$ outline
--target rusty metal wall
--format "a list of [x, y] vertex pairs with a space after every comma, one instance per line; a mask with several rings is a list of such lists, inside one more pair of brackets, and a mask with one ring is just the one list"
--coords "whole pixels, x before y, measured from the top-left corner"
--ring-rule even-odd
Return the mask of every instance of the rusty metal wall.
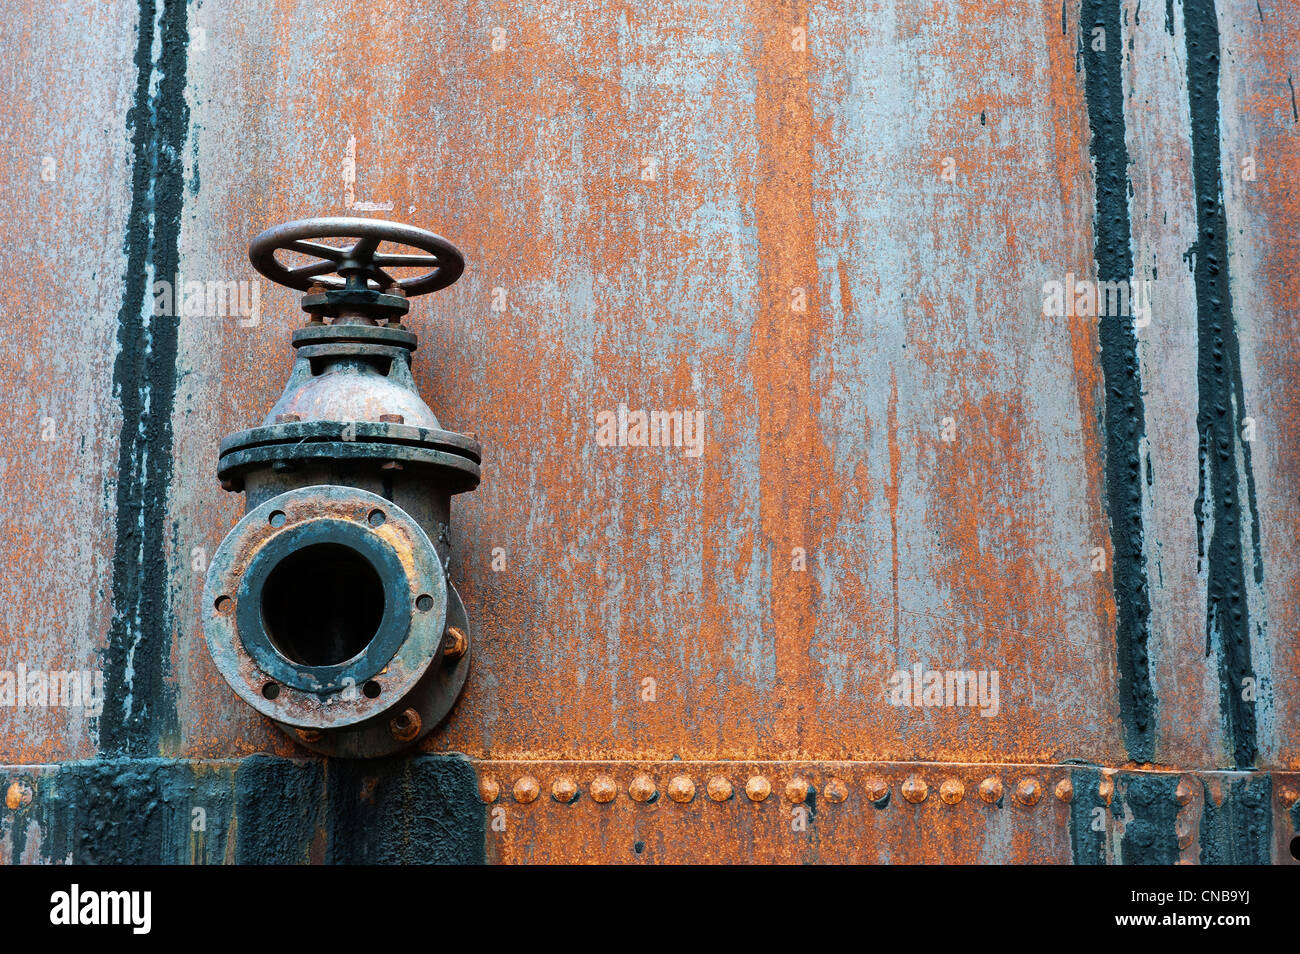
[[[1296, 23], [1285, 4], [1263, 2], [877, 2], [604, 4], [143, 2], [20, 9], [1, 42], [0, 77], [15, 92], [0, 138], [10, 182], [0, 212], [17, 277], [2, 289], [5, 541], [0, 668], [102, 671], [105, 708], [0, 705], [0, 761], [11, 784], [1, 835], [13, 860], [110, 857], [76, 830], [78, 793], [103, 790], [102, 766], [129, 766], [151, 793], [178, 772], [177, 805], [200, 798], [223, 823], [200, 851], [182, 815], [158, 825], [156, 857], [239, 861], [233, 826], [251, 832], [285, 786], [273, 770], [356, 773], [401, 790], [393, 812], [449, 797], [487, 860], [1289, 860], [1298, 768], [1300, 402], [1297, 358]], [[476, 629], [474, 666], [464, 698], [425, 749], [468, 758], [322, 770], [230, 693], [208, 657], [200, 622], [205, 563], [241, 509], [215, 482], [217, 440], [260, 419], [281, 390], [300, 313], [291, 292], [262, 282], [256, 315], [154, 317], [154, 280], [248, 281], [247, 239], [274, 222], [311, 215], [371, 213], [439, 230], [462, 249], [469, 267], [457, 286], [415, 304], [416, 380], [442, 421], [484, 442], [483, 486], [455, 502], [452, 574]], [[1068, 277], [1151, 281], [1150, 324], [1043, 313], [1043, 284]], [[704, 412], [704, 449], [599, 447], [596, 415], [620, 406]], [[912, 668], [998, 672], [999, 711], [889, 705], [890, 675]], [[370, 816], [334, 792], [295, 857], [329, 861]], [[691, 825], [669, 820], [670, 800], [631, 798], [638, 771], [668, 794], [676, 759], [689, 767]], [[800, 777], [822, 801], [801, 829], [783, 786]], [[1104, 789], [1113, 768], [1133, 782], [1126, 811]], [[757, 773], [781, 790], [761, 803], [738, 791]], [[1053, 793], [1028, 805], [1009, 797], [1024, 776]], [[902, 784], [918, 772], [933, 791], [912, 810]], [[1006, 783], [1008, 799], [974, 797], [990, 772]], [[716, 775], [738, 789], [719, 803], [704, 794]], [[1134, 810], [1152, 829], [1120, 847]], [[601, 804], [590, 787], [608, 776], [618, 796]], [[882, 778], [893, 796], [887, 811], [867, 791]], [[937, 796], [949, 778], [966, 793], [955, 803]], [[513, 796], [524, 778], [540, 786], [536, 801]]]

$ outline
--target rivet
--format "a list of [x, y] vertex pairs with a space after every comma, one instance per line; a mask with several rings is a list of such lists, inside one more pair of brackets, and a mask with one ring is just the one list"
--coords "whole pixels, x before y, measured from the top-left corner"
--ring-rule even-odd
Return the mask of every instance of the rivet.
[[962, 799], [964, 795], [964, 784], [959, 780], [954, 778], [950, 778], [943, 781], [940, 787], [939, 793], [941, 799], [945, 804], [952, 805], [958, 804]]
[[1288, 787], [1284, 787], [1279, 790], [1278, 795], [1279, 799], [1283, 806], [1289, 809], [1300, 799], [1300, 794], [1297, 793], [1295, 789]]
[[1068, 776], [1059, 781], [1054, 790], [1055, 797], [1059, 800], [1067, 803], [1072, 801], [1073, 795], [1073, 788], [1072, 781]]
[[928, 784], [919, 776], [912, 774], [902, 784], [902, 794], [907, 801], [914, 804], [918, 804], [924, 801], [928, 793]]
[[753, 801], [758, 802], [764, 801], [769, 795], [771, 791], [771, 787], [770, 783], [766, 777], [759, 775], [755, 775], [746, 781], [745, 791], [748, 798]]
[[16, 810], [30, 804], [34, 796], [33, 789], [28, 782], [21, 780], [16, 780], [8, 788], [5, 801], [7, 808], [11, 810]]
[[848, 796], [848, 789], [844, 782], [837, 778], [834, 778], [827, 782], [824, 789], [824, 796], [828, 802], [835, 803], [840, 803], [845, 801]]
[[785, 790], [785, 796], [787, 800], [793, 804], [799, 804], [805, 802], [807, 798], [809, 790], [809, 785], [803, 778], [796, 776], [787, 783]]
[[571, 777], [561, 776], [553, 782], [551, 790], [552, 797], [555, 801], [567, 804], [576, 800], [578, 796], [578, 785]]
[[993, 804], [998, 802], [1002, 799], [1004, 790], [1001, 779], [997, 777], [991, 776], [986, 778], [980, 783], [979, 792], [981, 799], [988, 804]]
[[389, 471], [401, 471], [405, 468], [402, 462], [395, 460], [388, 460], [380, 465], [380, 470]]
[[691, 801], [695, 794], [695, 783], [687, 776], [677, 776], [670, 780], [667, 791], [671, 799], [680, 803], [686, 803]]
[[864, 786], [868, 799], [872, 802], [877, 804], [886, 800], [889, 795], [889, 785], [881, 776], [872, 776], [867, 779]]
[[1179, 781], [1174, 796], [1176, 803], [1181, 806], [1185, 806], [1192, 800], [1194, 793], [1194, 789], [1190, 778], [1186, 776], [1182, 776]]
[[320, 730], [308, 728], [300, 728], [296, 730], [297, 737], [302, 741], [308, 743], [318, 742], [322, 735]]
[[709, 797], [716, 802], [721, 802], [729, 800], [733, 797], [733, 787], [731, 782], [726, 778], [722, 776], [713, 776], [708, 781], [706, 789]]
[[540, 789], [538, 780], [531, 776], [524, 776], [517, 780], [513, 788], [514, 797], [517, 802], [525, 804], [533, 802], [538, 797]]
[[394, 739], [401, 742], [409, 742], [416, 738], [420, 733], [422, 726], [422, 720], [418, 711], [413, 708], [407, 708], [389, 721], [389, 730]]
[[1035, 805], [1040, 799], [1042, 794], [1042, 788], [1037, 779], [1027, 777], [1022, 779], [1017, 786], [1015, 795], [1018, 802], [1027, 807]]
[[1114, 783], [1112, 778], [1104, 775], [1098, 786], [1098, 796], [1108, 805], [1110, 804], [1114, 790]]
[[589, 788], [592, 799], [598, 803], [604, 804], [613, 800], [617, 794], [617, 785], [613, 779], [605, 775], [599, 775], [594, 778]]
[[404, 418], [403, 414], [385, 413], [379, 415], [379, 422], [386, 423], [400, 424], [404, 423]]
[[647, 802], [656, 795], [656, 784], [647, 774], [639, 774], [633, 778], [629, 788], [629, 794], [636, 802]]
[[480, 798], [483, 803], [488, 804], [495, 802], [499, 797], [500, 789], [499, 783], [494, 779], [486, 777], [479, 780], [479, 792]]

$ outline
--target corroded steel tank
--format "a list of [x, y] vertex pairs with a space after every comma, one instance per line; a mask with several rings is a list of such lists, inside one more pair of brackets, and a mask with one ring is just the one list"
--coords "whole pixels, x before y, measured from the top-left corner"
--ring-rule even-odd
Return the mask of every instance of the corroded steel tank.
[[[9, 11], [0, 75], [15, 95], [0, 129], [9, 181], [0, 208], [16, 281], [2, 289], [5, 541], [0, 579], [0, 859], [13, 862], [512, 861], [975, 861], [1292, 863], [1300, 787], [1300, 357], [1296, 104], [1288, 67], [1300, 26], [1284, 9], [1245, 0], [1169, 4], [832, 2], [634, 5], [189, 4], [111, 0], [55, 19], [32, 3]], [[369, 540], [356, 500], [394, 504], [422, 569], [370, 562], [386, 598], [432, 599], [420, 673], [440, 673], [451, 628], [474, 646], [439, 701], [353, 712], [371, 735], [333, 744], [332, 728], [233, 692], [206, 639], [226, 535], [278, 493], [300, 493]], [[297, 291], [261, 279], [246, 256], [251, 238], [285, 221], [331, 216], [405, 223], [447, 236], [466, 261], [461, 280], [413, 306], [401, 324], [303, 313]], [[368, 474], [334, 491], [338, 470], [257, 470], [230, 456], [313, 440], [340, 443], [349, 417], [365, 440], [447, 454], [461, 490]], [[386, 396], [359, 412], [345, 392], [284, 387], [305, 348], [412, 347], [419, 355], [381, 383], [365, 357], [348, 366]], [[273, 612], [328, 622], [306, 584]], [[322, 570], [334, 605], [349, 606], [352, 576]]]

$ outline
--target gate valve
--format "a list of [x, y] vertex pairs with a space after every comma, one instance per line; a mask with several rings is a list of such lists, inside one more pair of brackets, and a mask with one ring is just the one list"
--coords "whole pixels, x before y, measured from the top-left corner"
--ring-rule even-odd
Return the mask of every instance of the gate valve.
[[[447, 716], [468, 678], [471, 633], [464, 605], [450, 581], [450, 497], [479, 485], [481, 448], [474, 436], [445, 430], [418, 393], [410, 368], [418, 338], [401, 323], [411, 297], [451, 286], [463, 271], [463, 258], [451, 243], [436, 234], [404, 224], [364, 218], [328, 217], [285, 223], [259, 234], [250, 245], [250, 262], [266, 278], [307, 293], [301, 303], [311, 320], [292, 334], [296, 358], [285, 390], [260, 426], [229, 435], [220, 443], [218, 473], [223, 489], [245, 493], [245, 514], [218, 547], [206, 576], [204, 630], [213, 660], [236, 694], [298, 742], [323, 755], [353, 758], [383, 756], [420, 740]], [[289, 252], [312, 260], [285, 265]], [[384, 243], [416, 251], [383, 251]]]

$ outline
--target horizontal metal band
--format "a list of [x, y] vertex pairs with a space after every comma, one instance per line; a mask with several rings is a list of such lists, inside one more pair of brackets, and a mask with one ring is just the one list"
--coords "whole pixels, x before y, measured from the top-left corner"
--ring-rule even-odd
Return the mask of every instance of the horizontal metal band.
[[[255, 756], [240, 760], [110, 760], [0, 768], [7, 806], [1, 816], [11, 860], [312, 861], [676, 862], [1079, 863], [1295, 863], [1291, 846], [1297, 832], [1299, 772], [1145, 770], [1082, 765], [776, 761], [660, 761], [470, 760], [454, 755], [429, 755], [375, 764]], [[207, 830], [196, 835], [188, 823], [196, 807], [205, 810]]]

